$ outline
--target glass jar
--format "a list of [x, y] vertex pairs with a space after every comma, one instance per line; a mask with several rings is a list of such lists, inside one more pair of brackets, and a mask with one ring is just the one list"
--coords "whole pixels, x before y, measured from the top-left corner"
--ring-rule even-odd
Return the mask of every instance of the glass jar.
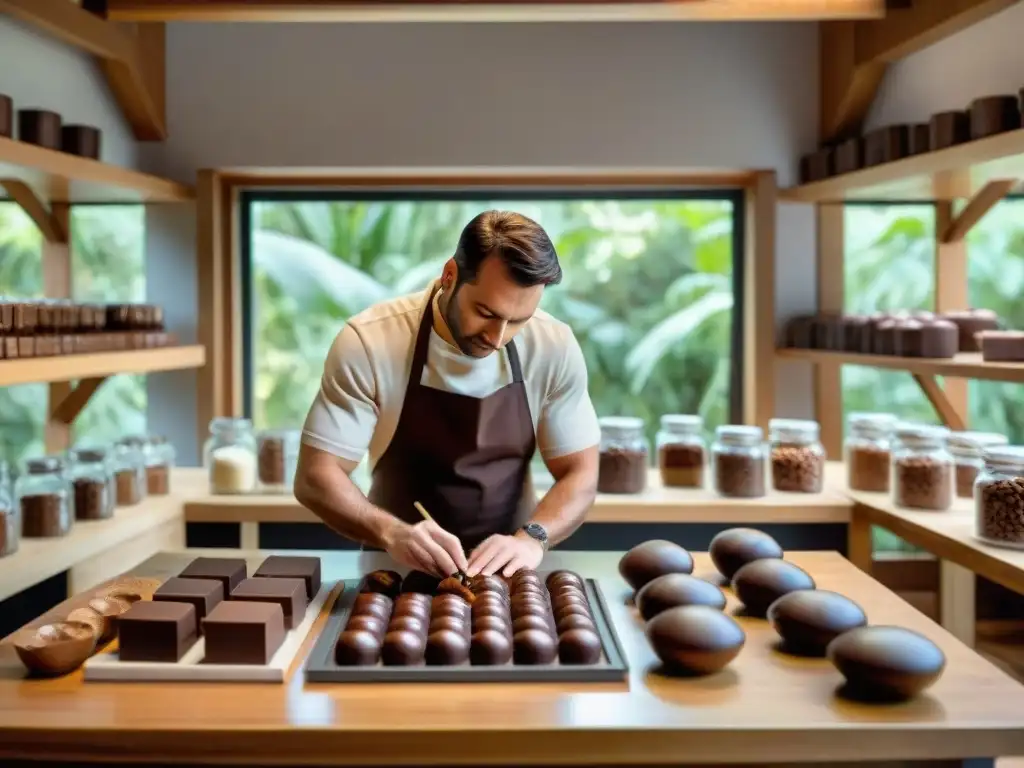
[[172, 444], [163, 436], [149, 436], [144, 451], [144, 457], [146, 481], [146, 491], [148, 495], [167, 495], [170, 491], [170, 476], [176, 460], [176, 452]]
[[656, 436], [660, 473], [662, 485], [666, 487], [689, 488], [703, 488], [706, 462], [706, 447], [703, 435], [703, 419], [698, 415], [666, 414], [661, 417], [659, 431]]
[[257, 449], [251, 421], [247, 418], [219, 417], [212, 420], [209, 427], [210, 435], [204, 446], [204, 464], [208, 469], [212, 494], [229, 494], [250, 493], [256, 490], [257, 476]]
[[937, 511], [949, 510], [953, 500], [954, 471], [953, 458], [945, 447], [949, 429], [935, 426], [908, 424], [899, 424], [894, 431], [895, 441], [892, 454], [892, 475], [891, 482], [894, 503], [901, 507]]
[[10, 483], [10, 476], [7, 463], [0, 459], [0, 557], [12, 554], [17, 551], [20, 542], [21, 520], [18, 508], [12, 497]]
[[847, 470], [847, 485], [850, 490], [873, 492], [888, 493], [890, 487], [892, 431], [898, 421], [893, 414], [855, 412], [850, 414], [847, 421], [848, 433], [844, 443], [844, 457]]
[[64, 460], [54, 456], [26, 459], [15, 485], [15, 493], [22, 520], [21, 535], [26, 538], [57, 537], [65, 535], [73, 525], [69, 499], [69, 487]]
[[599, 493], [620, 494], [638, 494], [646, 488], [648, 470], [649, 444], [644, 432], [644, 423], [642, 419], [633, 417], [605, 417], [598, 420], [601, 430], [598, 489]]
[[115, 491], [109, 453], [106, 448], [89, 446], [73, 449], [70, 453], [70, 464], [69, 471], [75, 519], [79, 521], [107, 519], [113, 515], [115, 506]]
[[258, 437], [257, 460], [259, 481], [261, 490], [272, 492], [290, 492], [293, 486], [298, 454], [300, 433], [296, 430], [267, 430], [261, 432]]
[[145, 437], [131, 436], [118, 441], [113, 448], [111, 460], [111, 467], [113, 474], [116, 506], [135, 506], [145, 498], [146, 478], [144, 453], [146, 442]]
[[988, 448], [1008, 445], [1008, 437], [997, 433], [973, 432], [955, 432], [948, 435], [947, 446], [954, 460], [956, 497], [973, 499], [975, 481], [984, 466], [983, 451]]
[[825, 462], [825, 450], [820, 441], [820, 427], [816, 421], [791, 419], [770, 419], [769, 425], [773, 487], [776, 491], [805, 493], [818, 493], [822, 491]]
[[715, 491], [721, 496], [736, 498], [752, 498], [765, 496], [767, 452], [762, 428], [756, 426], [740, 425], [722, 425], [717, 428], [712, 448], [712, 460], [714, 465], [713, 478]]
[[976, 478], [974, 490], [976, 513], [976, 531], [978, 538], [992, 544], [1018, 549], [1024, 549], [1024, 447], [994, 446], [983, 450], [983, 468]]

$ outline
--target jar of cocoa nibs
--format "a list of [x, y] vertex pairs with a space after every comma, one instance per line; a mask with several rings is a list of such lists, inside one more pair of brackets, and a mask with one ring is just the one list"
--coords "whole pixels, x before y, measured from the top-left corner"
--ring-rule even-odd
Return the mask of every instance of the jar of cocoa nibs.
[[70, 465], [69, 470], [75, 519], [81, 521], [106, 519], [112, 516], [115, 508], [113, 478], [108, 448], [90, 446], [73, 449], [70, 453]]
[[146, 480], [144, 455], [145, 437], [131, 436], [120, 440], [114, 445], [111, 458], [115, 495], [115, 504], [119, 507], [136, 505], [144, 499], [146, 494]]
[[738, 498], [752, 498], [765, 496], [767, 451], [762, 428], [756, 426], [740, 425], [722, 425], [717, 428], [711, 451], [712, 457], [714, 489], [720, 496]]
[[954, 460], [956, 497], [961, 498], [974, 498], [974, 482], [984, 466], [983, 454], [985, 449], [1009, 445], [1007, 436], [996, 433], [974, 432], [955, 432], [948, 435], [947, 446]]
[[22, 523], [21, 535], [26, 538], [59, 537], [68, 533], [72, 525], [72, 516], [69, 485], [64, 460], [54, 456], [25, 459], [15, 485], [15, 496], [20, 510]]
[[656, 436], [656, 442], [662, 486], [666, 487], [689, 488], [703, 488], [705, 469], [707, 462], [705, 441], [703, 435], [703, 420], [699, 415], [667, 414], [661, 417], [659, 431]]
[[0, 557], [10, 555], [17, 551], [20, 542], [21, 528], [21, 520], [17, 505], [12, 497], [10, 483], [10, 477], [7, 463], [0, 459]]
[[938, 511], [948, 510], [952, 504], [954, 488], [954, 461], [946, 446], [947, 428], [926, 425], [902, 424], [896, 426], [892, 460], [892, 475], [891, 482], [894, 503], [901, 507]]
[[773, 487], [776, 491], [804, 493], [821, 493], [825, 464], [825, 450], [820, 441], [820, 427], [816, 421], [778, 418], [769, 420], [769, 430]]
[[300, 433], [296, 430], [266, 430], [259, 433], [257, 440], [257, 461], [260, 489], [272, 493], [290, 492], [293, 485], [298, 454]]
[[175, 466], [176, 452], [172, 444], [163, 436], [148, 436], [143, 452], [144, 456], [147, 495], [167, 495], [170, 491], [170, 480], [171, 470]]
[[646, 488], [649, 460], [649, 444], [644, 432], [644, 423], [642, 419], [633, 417], [606, 417], [599, 419], [601, 438], [599, 452], [599, 468], [598, 489], [599, 493], [618, 494], [638, 494]]
[[858, 491], [888, 493], [890, 485], [891, 459], [891, 442], [892, 432], [897, 422], [895, 415], [886, 413], [873, 413], [856, 412], [849, 414], [847, 421], [847, 436], [844, 442], [844, 457], [847, 470], [847, 485], [849, 489]]
[[987, 543], [1018, 549], [1024, 549], [1024, 446], [996, 446], [983, 450], [983, 469], [976, 478], [974, 492], [976, 515], [976, 535]]

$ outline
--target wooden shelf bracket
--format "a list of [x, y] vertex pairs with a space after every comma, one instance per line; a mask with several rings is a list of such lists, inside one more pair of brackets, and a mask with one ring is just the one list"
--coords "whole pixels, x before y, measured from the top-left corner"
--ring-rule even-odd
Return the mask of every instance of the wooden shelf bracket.
[[954, 431], [962, 431], [966, 429], [966, 421], [965, 414], [961, 414], [947, 397], [946, 393], [936, 380], [935, 376], [924, 374], [913, 374], [914, 379], [936, 411], [943, 423]]
[[63, 398], [52, 404], [48, 421], [65, 426], [72, 424], [95, 393], [108, 377], [104, 376], [84, 379], [75, 386], [67, 391]]
[[1019, 182], [1015, 180], [991, 180], [971, 198], [961, 212], [951, 220], [940, 234], [940, 243], [945, 244], [953, 244], [962, 241], [970, 231], [992, 208], [1006, 197]]
[[62, 225], [61, 217], [56, 215], [26, 183], [16, 179], [0, 179], [0, 186], [5, 190], [12, 200], [18, 204], [32, 220], [39, 229], [47, 243], [64, 245], [68, 243], [68, 230]]

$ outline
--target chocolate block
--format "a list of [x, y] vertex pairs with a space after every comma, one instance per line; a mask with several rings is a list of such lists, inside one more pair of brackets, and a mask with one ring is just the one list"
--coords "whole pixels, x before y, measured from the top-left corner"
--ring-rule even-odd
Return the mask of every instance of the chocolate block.
[[230, 595], [231, 591], [247, 577], [247, 568], [245, 560], [240, 558], [219, 558], [199, 557], [194, 560], [180, 573], [178, 577], [194, 579], [215, 579], [221, 582], [225, 596]]
[[98, 160], [100, 156], [101, 136], [100, 131], [95, 127], [80, 125], [65, 125], [62, 129], [61, 147], [63, 152]]
[[971, 139], [977, 139], [1016, 129], [1021, 127], [1021, 113], [1017, 96], [1013, 95], [1002, 95], [978, 98], [972, 102], [969, 110]]
[[61, 145], [61, 133], [62, 121], [60, 115], [51, 111], [41, 110], [18, 110], [18, 137], [20, 141], [51, 149], [59, 150]]
[[970, 140], [970, 120], [966, 111], [947, 111], [933, 114], [929, 122], [930, 132], [930, 147], [932, 151], [960, 144]]
[[868, 167], [894, 161], [907, 156], [909, 131], [907, 125], [896, 125], [873, 130], [864, 136], [864, 165]]
[[268, 556], [254, 573], [254, 577], [287, 578], [302, 578], [305, 582], [307, 600], [312, 600], [319, 590], [321, 585], [321, 562], [319, 557], [305, 556]]
[[1024, 362], [1024, 331], [983, 331], [979, 335], [982, 357], [983, 361], [990, 362]]
[[982, 331], [999, 330], [1000, 324], [998, 317], [995, 312], [985, 309], [972, 309], [946, 312], [942, 317], [956, 325], [959, 332], [959, 351], [976, 353], [982, 351], [976, 335]]
[[299, 578], [251, 578], [243, 581], [231, 592], [229, 599], [233, 600], [267, 602], [279, 604], [283, 609], [285, 625], [288, 629], [294, 629], [302, 622], [308, 602], [305, 595], [305, 582]]
[[179, 578], [169, 579], [156, 590], [153, 595], [153, 601], [162, 601], [186, 603], [190, 604], [195, 608], [200, 634], [202, 629], [201, 620], [207, 616], [212, 609], [224, 599], [224, 592], [221, 582], [211, 579], [201, 579]]
[[197, 640], [196, 612], [193, 605], [186, 603], [155, 601], [138, 601], [118, 618], [119, 659], [123, 661], [137, 661], [177, 663]]
[[13, 131], [13, 103], [10, 97], [0, 93], [0, 136], [7, 138], [12, 137]]
[[909, 155], [915, 155], [925, 153], [931, 150], [930, 139], [930, 126], [925, 122], [924, 124], [917, 124], [909, 126], [908, 147], [908, 151]]
[[205, 663], [267, 665], [283, 642], [285, 635], [284, 614], [280, 604], [267, 602], [227, 600], [215, 607], [203, 622], [205, 638]]
[[859, 169], [864, 166], [864, 143], [862, 138], [858, 137], [854, 137], [845, 141], [839, 145], [835, 152], [834, 166], [836, 175], [851, 172]]

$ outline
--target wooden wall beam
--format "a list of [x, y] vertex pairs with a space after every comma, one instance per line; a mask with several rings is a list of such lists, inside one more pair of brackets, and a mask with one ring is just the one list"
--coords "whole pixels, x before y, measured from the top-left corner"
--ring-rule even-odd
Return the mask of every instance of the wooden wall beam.
[[[845, 206], [837, 205], [816, 205], [817, 223], [817, 311], [843, 313], [845, 302], [845, 269], [844, 228]], [[841, 460], [843, 438], [842, 367], [839, 363], [822, 362], [813, 366], [816, 418], [821, 428], [821, 439], [830, 460]]]
[[[935, 288], [934, 304], [936, 312], [941, 312], [966, 309], [970, 306], [968, 286], [968, 262], [967, 243], [962, 239], [944, 243], [941, 235], [953, 228], [957, 220], [952, 202], [944, 201], [935, 203], [935, 224], [936, 240], [934, 260]], [[954, 429], [964, 430], [969, 420], [969, 383], [967, 379], [943, 377], [943, 393], [947, 403], [938, 402], [925, 388], [925, 394], [936, 408], [945, 423]], [[966, 207], [960, 216], [968, 212]]]
[[744, 311], [743, 423], [761, 426], [766, 432], [775, 407], [775, 360], [776, 338], [775, 295], [775, 253], [777, 200], [778, 192], [775, 171], [759, 171], [746, 193], [746, 240], [743, 258], [744, 280]]
[[228, 277], [224, 255], [225, 229], [230, 221], [224, 207], [224, 185], [222, 177], [213, 170], [200, 170], [197, 176], [197, 194], [198, 342], [206, 348], [207, 364], [198, 371], [197, 426], [200, 454], [210, 421], [215, 417], [230, 415], [230, 390], [234, 355], [230, 346], [230, 329], [231, 307], [238, 304], [229, 294]]
[[838, 140], [859, 131], [881, 84], [888, 65], [956, 33], [1013, 5], [1021, 0], [917, 0], [906, 7], [891, 8], [883, 19], [831, 21], [822, 22], [820, 32], [821, 143]]
[[98, 59], [114, 95], [138, 140], [164, 140], [167, 135], [166, 129], [163, 24], [127, 25], [117, 23], [90, 12], [68, 0], [0, 0], [0, 11], [68, 44], [95, 55]]
[[[54, 204], [49, 212], [54, 226], [64, 236], [56, 240], [44, 239], [42, 246], [42, 264], [43, 294], [48, 298], [72, 298], [72, 275], [70, 245], [71, 237], [71, 227], [70, 206], [66, 204]], [[44, 430], [44, 442], [47, 452], [59, 452], [68, 449], [71, 444], [71, 429], [70, 422], [55, 421], [48, 418]], [[71, 382], [55, 382], [48, 385], [48, 412], [52, 411], [55, 405], [66, 400], [73, 391]]]

